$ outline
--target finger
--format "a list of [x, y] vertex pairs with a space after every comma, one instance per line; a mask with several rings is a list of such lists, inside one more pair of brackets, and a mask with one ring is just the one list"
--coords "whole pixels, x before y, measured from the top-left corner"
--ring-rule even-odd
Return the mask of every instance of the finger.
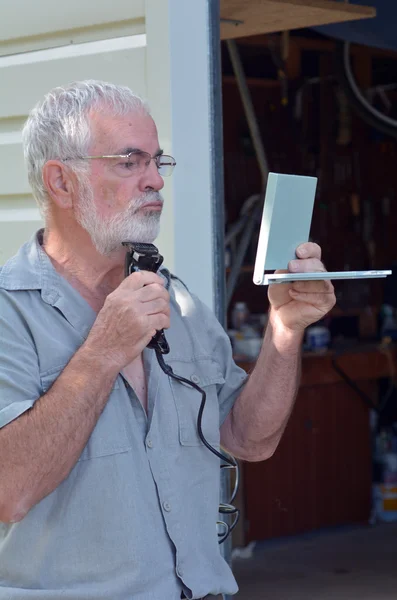
[[169, 304], [164, 298], [158, 298], [144, 303], [143, 302], [142, 307], [146, 315], [150, 315], [163, 314], [169, 317], [170, 313], [170, 308]]
[[143, 343], [143, 347], [147, 346], [153, 337], [160, 331], [169, 328], [170, 324], [170, 318], [160, 313], [155, 315], [149, 315], [147, 318], [147, 332], [142, 339]]
[[162, 329], [168, 329], [170, 326], [170, 321], [169, 316], [165, 315], [162, 313], [158, 313], [153, 315], [149, 315], [147, 318], [147, 322], [149, 326], [149, 330], [151, 331], [151, 337], [156, 334], [156, 332]]
[[297, 281], [292, 283], [292, 289], [299, 292], [310, 293], [334, 293], [334, 286], [330, 280], [322, 280], [320, 281]]
[[333, 293], [311, 293], [299, 292], [293, 289], [290, 289], [289, 292], [292, 298], [299, 301], [309, 304], [315, 308], [321, 311], [327, 310], [328, 311], [334, 306], [335, 302], [335, 297]]
[[156, 283], [164, 287], [165, 283], [164, 279], [155, 273], [147, 271], [138, 271], [133, 273], [123, 280], [119, 287], [124, 287], [130, 289], [136, 290], [150, 284]]
[[326, 270], [323, 264], [319, 259], [315, 258], [311, 258], [307, 259], [303, 259], [291, 260], [288, 265], [289, 271], [292, 273], [315, 272], [325, 272]]
[[165, 299], [169, 304], [170, 298], [169, 292], [163, 286], [158, 283], [153, 283], [146, 285], [135, 292], [135, 297], [139, 300], [144, 303], [156, 299], [161, 298]]
[[318, 244], [310, 242], [306, 242], [298, 246], [296, 250], [296, 254], [298, 258], [304, 258], [302, 259], [310, 258], [314, 258], [321, 259], [321, 252], [322, 254], [321, 248]]
[[275, 274], [286, 274], [290, 272], [286, 269], [279, 269], [275, 271]]

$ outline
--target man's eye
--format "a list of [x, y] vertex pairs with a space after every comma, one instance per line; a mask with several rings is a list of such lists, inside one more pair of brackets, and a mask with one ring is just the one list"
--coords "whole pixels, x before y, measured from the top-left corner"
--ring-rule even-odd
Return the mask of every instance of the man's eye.
[[132, 171], [138, 168], [138, 161], [134, 160], [129, 160], [121, 163], [121, 167], [124, 169], [131, 171]]

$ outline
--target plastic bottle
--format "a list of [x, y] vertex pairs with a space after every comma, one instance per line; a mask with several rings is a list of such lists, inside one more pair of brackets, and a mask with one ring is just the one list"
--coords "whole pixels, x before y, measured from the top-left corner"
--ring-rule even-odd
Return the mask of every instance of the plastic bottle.
[[389, 338], [394, 341], [397, 339], [397, 325], [396, 321], [394, 317], [394, 311], [392, 306], [387, 304], [382, 304], [382, 318], [381, 335], [382, 339]]
[[245, 323], [246, 325], [249, 315], [249, 311], [246, 302], [236, 302], [232, 310], [231, 319], [233, 329], [240, 332]]

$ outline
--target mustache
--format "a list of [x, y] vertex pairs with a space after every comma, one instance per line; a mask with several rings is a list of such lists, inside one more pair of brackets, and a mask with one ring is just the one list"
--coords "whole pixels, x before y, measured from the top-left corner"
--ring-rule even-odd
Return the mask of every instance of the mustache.
[[159, 202], [162, 204], [165, 202], [160, 192], [154, 191], [149, 191], [142, 194], [138, 197], [131, 200], [128, 205], [128, 211], [134, 214], [147, 204], [155, 202]]

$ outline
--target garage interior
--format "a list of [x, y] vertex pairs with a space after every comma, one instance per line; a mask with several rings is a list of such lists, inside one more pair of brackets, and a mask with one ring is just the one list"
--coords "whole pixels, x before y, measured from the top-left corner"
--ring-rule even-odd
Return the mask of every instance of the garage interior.
[[[397, 472], [393, 475], [392, 453], [397, 457], [397, 395], [395, 386], [396, 336], [391, 325], [397, 304], [395, 277], [386, 279], [336, 282], [337, 305], [321, 325], [329, 331], [329, 347], [317, 353], [304, 345], [302, 379], [294, 411], [276, 454], [265, 462], [240, 464], [241, 482], [237, 501], [242, 514], [233, 536], [233, 567], [243, 600], [269, 597], [273, 599], [395, 598], [397, 582], [397, 524]], [[226, 264], [228, 324], [237, 362], [249, 372], [255, 364], [255, 352], [240, 342], [245, 333], [233, 330], [233, 306], [244, 301], [249, 313], [247, 330], [261, 335], [268, 307], [265, 288], [253, 285], [252, 278], [266, 179], [254, 131], [257, 127], [267, 171], [319, 177], [310, 239], [321, 245], [327, 270], [394, 269], [397, 256], [396, 138], [362, 119], [349, 101], [341, 72], [345, 40], [327, 34], [316, 26], [356, 19], [376, 19], [374, 8], [349, 3], [285, 1], [253, 3], [252, 13], [242, 2], [225, 2], [221, 14]], [[393, 119], [397, 117], [397, 51], [353, 42], [348, 50], [356, 82], [375, 106]], [[244, 88], [246, 84], [256, 122], [249, 122]], [[249, 242], [244, 245], [243, 235], [250, 226]]]

